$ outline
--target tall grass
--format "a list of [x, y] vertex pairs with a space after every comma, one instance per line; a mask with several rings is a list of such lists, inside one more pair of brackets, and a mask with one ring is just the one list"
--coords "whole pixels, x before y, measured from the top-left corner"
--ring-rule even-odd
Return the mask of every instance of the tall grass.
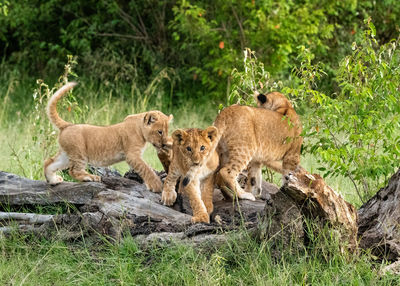
[[[211, 124], [218, 110], [210, 103], [192, 100], [183, 104], [178, 107], [174, 107], [170, 99], [165, 100], [169, 95], [163, 96], [161, 86], [162, 82], [167, 76], [167, 71], [162, 71], [144, 87], [139, 87], [136, 82], [128, 83], [117, 82], [112, 85], [102, 85], [90, 78], [78, 78], [79, 85], [73, 90], [74, 97], [72, 101], [67, 98], [63, 98], [58, 106], [58, 110], [62, 118], [73, 123], [85, 123], [99, 125], [108, 125], [120, 122], [128, 115], [156, 109], [168, 114], [174, 114], [174, 121], [170, 128], [172, 130], [182, 127], [204, 127]], [[12, 73], [2, 75], [7, 85], [0, 86], [0, 100], [3, 104], [0, 110], [0, 141], [2, 152], [0, 152], [0, 170], [16, 173], [32, 179], [43, 179], [42, 164], [44, 159], [55, 154], [57, 149], [56, 136], [58, 131], [52, 127], [46, 115], [45, 110], [48, 98], [54, 90], [43, 83], [36, 87], [34, 79], [27, 79], [23, 82], [16, 80], [16, 76]], [[144, 154], [144, 159], [155, 169], [163, 169], [153, 147], [148, 146]], [[114, 166], [122, 172], [129, 170], [127, 163], [120, 163]]]

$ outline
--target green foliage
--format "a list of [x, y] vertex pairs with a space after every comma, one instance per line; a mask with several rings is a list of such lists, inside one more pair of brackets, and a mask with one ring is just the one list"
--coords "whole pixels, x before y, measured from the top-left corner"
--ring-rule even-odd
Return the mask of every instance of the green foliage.
[[206, 2], [202, 1], [188, 1], [184, 0], [178, 2], [174, 10], [175, 17], [171, 24], [175, 41], [182, 43], [179, 47], [183, 54], [188, 56], [187, 61], [191, 67], [189, 71], [199, 77], [203, 85], [221, 97], [225, 88], [227, 79], [233, 67], [238, 67], [242, 52], [248, 46], [257, 53], [259, 60], [265, 64], [265, 69], [273, 75], [287, 74], [291, 66], [290, 60], [294, 59], [294, 50], [298, 45], [307, 43], [316, 50], [322, 53], [328, 49], [327, 40], [331, 38], [334, 26], [328, 22], [327, 14], [334, 9], [331, 4], [327, 10], [319, 3], [312, 1], [301, 4], [289, 1], [243, 1], [239, 0]]
[[[57, 135], [58, 134], [48, 119], [46, 112], [46, 107], [48, 101], [55, 91], [68, 81], [69, 76], [77, 76], [73, 71], [73, 66], [77, 64], [76, 60], [72, 56], [68, 56], [68, 61], [64, 68], [64, 72], [60, 77], [57, 84], [51, 89], [43, 80], [37, 79], [37, 86], [33, 94], [33, 112], [29, 114], [29, 119], [30, 127], [28, 132], [31, 137], [31, 144], [26, 144], [20, 149], [15, 148], [15, 146], [10, 145], [11, 153], [13, 159], [16, 163], [25, 177], [41, 178], [42, 172], [42, 167], [44, 160], [54, 155], [55, 151]], [[73, 108], [72, 115], [76, 118], [80, 117], [82, 113], [82, 109], [78, 106], [76, 98], [70, 93], [64, 99], [60, 105], [62, 109], [66, 109], [71, 113]]]
[[262, 62], [258, 61], [254, 51], [251, 51], [248, 47], [244, 51], [243, 67], [239, 70], [236, 68], [233, 69], [231, 75], [232, 81], [229, 95], [228, 96], [228, 105], [235, 104], [239, 104], [250, 105], [254, 104], [254, 95], [256, 91], [261, 92], [268, 92], [282, 87], [282, 83], [273, 81], [270, 76], [270, 73], [266, 71]]
[[339, 89], [336, 94], [325, 95], [318, 85], [326, 74], [322, 63], [318, 62], [314, 64], [315, 56], [310, 49], [303, 46], [298, 47], [300, 67], [293, 69], [294, 80], [289, 82], [292, 86], [283, 87], [282, 83], [271, 80], [269, 73], [265, 71], [264, 64], [255, 57], [255, 53], [246, 48], [244, 55], [243, 68], [233, 70], [231, 92], [228, 97], [228, 104], [238, 103], [250, 105], [254, 103], [253, 97], [254, 91], [265, 92], [281, 88], [284, 93], [291, 96], [298, 111], [303, 111], [304, 140], [303, 153], [314, 154], [319, 164], [318, 170], [323, 172], [325, 176], [342, 176], [351, 180], [360, 200], [364, 201], [386, 182], [398, 167], [400, 158], [400, 98], [398, 94], [398, 84], [400, 80], [400, 52], [398, 47], [400, 38], [380, 46], [376, 38], [376, 29], [369, 18], [366, 22], [367, 27], [360, 42], [352, 44], [352, 53], [342, 59], [335, 73]]
[[8, 1], [4, 0], [4, 1], [2, 0], [2, 2], [0, 2], [0, 14], [4, 14], [2, 15], [7, 16], [8, 14], [8, 7], [10, 3]]
[[351, 179], [362, 202], [385, 182], [398, 166], [400, 155], [400, 99], [398, 95], [398, 82], [400, 82], [400, 62], [399, 39], [382, 45], [377, 42], [375, 28], [369, 18], [366, 22], [368, 27], [359, 43], [354, 42], [352, 46], [353, 52], [341, 60], [337, 73], [337, 79], [340, 89], [337, 94], [329, 96], [315, 89], [315, 80], [321, 76], [321, 66], [311, 64], [312, 56], [307, 49], [302, 49], [302, 66], [295, 72], [301, 83], [296, 89], [287, 88], [286, 92], [290, 93], [305, 104], [310, 104], [311, 112], [302, 119], [307, 131], [305, 145], [306, 151], [318, 155], [319, 162], [325, 166], [318, 169], [331, 176], [343, 175]]
[[[78, 55], [80, 63], [78, 72], [83, 75], [89, 74], [98, 80], [113, 85], [116, 80], [143, 82], [159, 73], [164, 69], [173, 70], [177, 81], [173, 88], [172, 104], [178, 104], [188, 97], [206, 97], [226, 100], [225, 95], [229, 94], [231, 69], [240, 66], [243, 50], [247, 47], [256, 52], [259, 61], [263, 62], [265, 70], [270, 73], [272, 78], [288, 78], [292, 68], [298, 64], [298, 46], [306, 46], [315, 56], [315, 60], [324, 62], [327, 75], [319, 85], [327, 95], [339, 88], [331, 83], [336, 74], [338, 61], [350, 51], [349, 44], [362, 36], [362, 19], [368, 15], [380, 25], [376, 36], [386, 43], [397, 35], [399, 27], [396, 19], [400, 18], [400, 2], [394, 0], [374, 1], [370, 0], [364, 1], [351, 0], [337, 1], [324, 0], [314, 1], [259, 0], [255, 1], [231, 0], [204, 1], [192, 0], [162, 1], [151, 0], [147, 1], [84, 0], [64, 1], [15, 0], [11, 1], [1, 1], [0, 12], [0, 49], [3, 59], [30, 73], [34, 78], [52, 75], [63, 66], [63, 61], [68, 54]], [[164, 91], [171, 91], [171, 85], [164, 84]], [[3, 14], [8, 9], [8, 16]]]

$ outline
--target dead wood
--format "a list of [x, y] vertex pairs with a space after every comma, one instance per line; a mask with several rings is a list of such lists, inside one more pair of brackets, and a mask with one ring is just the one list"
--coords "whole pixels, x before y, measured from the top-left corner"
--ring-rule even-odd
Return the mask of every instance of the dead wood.
[[[79, 238], [83, 235], [91, 236], [99, 234], [104, 235], [117, 239], [124, 233], [128, 232], [145, 242], [158, 237], [172, 237], [179, 238], [183, 241], [198, 243], [210, 240], [215, 242], [220, 241], [224, 231], [237, 229], [242, 227], [249, 228], [255, 228], [262, 213], [266, 202], [261, 199], [255, 202], [244, 201], [236, 202], [225, 200], [219, 190], [215, 189], [215, 210], [212, 216], [212, 224], [190, 224], [191, 208], [186, 198], [179, 198], [173, 207], [168, 207], [161, 204], [161, 194], [150, 192], [141, 182], [141, 178], [132, 172], [126, 173], [125, 178], [103, 170], [97, 170], [102, 176], [102, 183], [82, 183], [64, 182], [55, 186], [50, 185], [45, 182], [26, 179], [10, 173], [0, 172], [0, 230], [4, 233], [8, 233], [16, 229], [23, 232], [31, 232], [37, 235], [61, 235], [65, 238], [70, 239]], [[165, 178], [165, 172], [160, 172], [160, 178]], [[267, 187], [277, 191], [276, 187], [271, 185]], [[43, 214], [35, 214], [38, 210]]]
[[400, 168], [391, 178], [387, 186], [381, 189], [366, 203], [358, 210], [358, 218], [360, 245], [363, 248], [370, 248], [373, 254], [381, 258], [384, 258], [390, 261], [397, 261], [400, 257]]
[[[146, 245], [152, 241], [165, 241], [178, 240], [184, 243], [217, 245], [226, 242], [225, 232], [245, 228], [252, 234], [261, 239], [290, 245], [294, 241], [302, 243], [305, 238], [303, 227], [303, 218], [307, 217], [338, 229], [351, 248], [357, 246], [357, 214], [354, 208], [326, 184], [320, 176], [310, 174], [302, 170], [284, 178], [284, 183], [280, 191], [276, 186], [263, 181], [262, 199], [254, 201], [227, 201], [219, 190], [215, 188], [214, 195], [215, 212], [211, 215], [211, 224], [190, 224], [191, 208], [186, 198], [179, 196], [174, 206], [168, 207], [161, 204], [161, 194], [148, 191], [137, 174], [130, 172], [123, 177], [111, 172], [98, 170], [102, 177], [102, 183], [81, 183], [65, 182], [55, 186], [49, 185], [45, 182], [26, 179], [10, 173], [0, 172], [0, 232], [8, 233], [17, 229], [39, 235], [58, 235], [65, 239], [75, 239], [85, 236], [95, 236], [99, 234], [118, 239], [125, 233], [130, 232], [141, 244]], [[382, 189], [367, 203], [359, 211], [359, 233], [362, 248], [372, 248], [374, 253], [394, 261], [400, 252], [399, 233], [400, 211], [399, 200], [400, 194], [399, 171], [391, 179], [388, 186]], [[241, 175], [240, 182], [245, 183], [246, 177]], [[160, 171], [159, 176], [164, 179], [166, 174]]]
[[331, 227], [338, 231], [341, 236], [342, 241], [348, 243], [348, 248], [354, 250], [357, 246], [357, 213], [354, 207], [343, 199], [343, 197], [330, 188], [318, 174], [311, 174], [299, 167], [299, 170], [293, 174], [284, 176], [284, 182], [281, 191], [292, 198], [304, 216], [322, 224], [328, 223]]

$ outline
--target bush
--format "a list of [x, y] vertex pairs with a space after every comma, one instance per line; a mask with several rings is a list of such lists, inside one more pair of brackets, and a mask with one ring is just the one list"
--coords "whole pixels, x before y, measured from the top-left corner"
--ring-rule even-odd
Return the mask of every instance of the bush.
[[[0, 48], [4, 60], [16, 65], [25, 72], [30, 72], [33, 78], [50, 76], [62, 68], [65, 57], [69, 54], [77, 55], [80, 63], [78, 74], [92, 74], [94, 78], [111, 83], [115, 81], [133, 81], [129, 71], [136, 70], [139, 77], [134, 80], [141, 82], [153, 77], [165, 68], [173, 69], [177, 79], [174, 89], [174, 99], [184, 99], [188, 97], [206, 97], [210, 99], [225, 100], [228, 92], [232, 67], [239, 66], [244, 48], [248, 47], [257, 53], [258, 58], [273, 78], [289, 79], [291, 69], [298, 64], [298, 46], [307, 46], [314, 55], [316, 60], [324, 62], [327, 75], [319, 86], [328, 95], [340, 88], [332, 83], [339, 60], [350, 51], [348, 44], [361, 37], [362, 19], [371, 14], [373, 19], [381, 24], [377, 37], [386, 42], [399, 32], [396, 19], [400, 18], [400, 2], [392, 0], [378, 1], [359, 1], [355, 0], [333, 1], [328, 0], [310, 1], [261, 0], [253, 1], [232, 0], [200, 1], [196, 0], [158, 1], [117, 1], [113, 0], [91, 1], [78, 0], [70, 1], [53, 0], [49, 1], [0, 0]], [[164, 89], [171, 90], [167, 84]]]
[[302, 84], [294, 89], [287, 88], [286, 92], [292, 94], [297, 100], [309, 105], [312, 111], [305, 116], [303, 122], [306, 126], [306, 134], [305, 149], [309, 152], [318, 156], [318, 161], [325, 166], [318, 169], [326, 175], [336, 176], [342, 175], [351, 179], [362, 202], [386, 182], [399, 166], [400, 152], [400, 99], [398, 95], [400, 78], [400, 52], [398, 47], [400, 39], [393, 40], [386, 44], [380, 45], [376, 39], [376, 30], [370, 19], [366, 20], [368, 27], [364, 32], [362, 40], [358, 43], [354, 42], [352, 46], [352, 53], [342, 59], [336, 72], [338, 84], [340, 88], [338, 93], [329, 96], [317, 90], [315, 86], [316, 79], [321, 76], [321, 67], [311, 64], [312, 56], [306, 48], [302, 52], [303, 63], [297, 74]]

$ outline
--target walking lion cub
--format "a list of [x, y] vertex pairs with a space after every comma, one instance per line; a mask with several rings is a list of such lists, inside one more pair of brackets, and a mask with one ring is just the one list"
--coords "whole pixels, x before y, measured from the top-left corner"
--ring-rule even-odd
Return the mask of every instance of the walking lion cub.
[[171, 205], [175, 202], [177, 195], [175, 189], [176, 183], [179, 177], [185, 177], [182, 182], [184, 195], [187, 195], [193, 212], [192, 223], [201, 222], [210, 223], [209, 215], [213, 212], [213, 207], [214, 174], [219, 164], [219, 158], [216, 151], [218, 132], [217, 127], [211, 126], [204, 130], [196, 129], [179, 129], [173, 132], [172, 136], [173, 140], [173, 145], [172, 160], [169, 169], [168, 175], [165, 181], [162, 196], [162, 202], [166, 205]]
[[160, 179], [149, 166], [145, 163], [141, 157], [146, 142], [150, 142], [156, 149], [162, 149], [167, 144], [168, 136], [168, 126], [173, 117], [172, 115], [168, 116], [159, 111], [151, 111], [127, 116], [123, 122], [108, 126], [98, 126], [86, 124], [74, 124], [64, 121], [58, 114], [56, 106], [59, 99], [77, 84], [74, 82], [70, 82], [61, 87], [50, 99], [47, 106], [47, 113], [50, 120], [60, 131], [58, 138], [60, 148], [56, 156], [46, 160], [44, 164], [44, 171], [47, 182], [51, 184], [56, 184], [63, 181], [61, 177], [56, 175], [56, 171], [69, 168], [69, 174], [78, 181], [100, 181], [100, 177], [95, 175], [89, 174], [85, 169], [87, 163], [97, 166], [107, 166], [125, 160], [143, 179], [148, 189], [157, 192], [162, 192], [162, 183]]
[[[265, 94], [255, 92], [254, 96], [257, 102], [258, 107], [274, 111], [283, 115], [282, 119], [286, 121], [289, 126], [296, 129], [296, 134], [300, 135], [302, 131], [301, 123], [299, 117], [290, 102], [282, 93], [278, 92], [272, 92]], [[253, 161], [249, 165], [247, 169], [248, 177], [248, 181], [246, 185], [246, 192], [250, 192], [257, 196], [261, 194], [262, 175], [261, 170], [261, 164]], [[270, 162], [267, 166], [272, 169], [283, 174], [284, 170], [282, 168], [282, 162], [278, 161], [279, 162]]]
[[[302, 142], [301, 132], [302, 128], [297, 114], [287, 99], [281, 94], [276, 92], [265, 95], [258, 94], [257, 99], [259, 108], [246, 106], [232, 105], [222, 110], [214, 122], [220, 133], [219, 143], [217, 149], [221, 159], [220, 168], [217, 177], [217, 183], [222, 187], [230, 190], [241, 199], [255, 200], [254, 195], [259, 195], [261, 190], [261, 167], [264, 165], [283, 174], [287, 173], [296, 169], [300, 162], [300, 153]], [[248, 178], [245, 192], [241, 189], [237, 181], [238, 174], [247, 167], [248, 169]]]

